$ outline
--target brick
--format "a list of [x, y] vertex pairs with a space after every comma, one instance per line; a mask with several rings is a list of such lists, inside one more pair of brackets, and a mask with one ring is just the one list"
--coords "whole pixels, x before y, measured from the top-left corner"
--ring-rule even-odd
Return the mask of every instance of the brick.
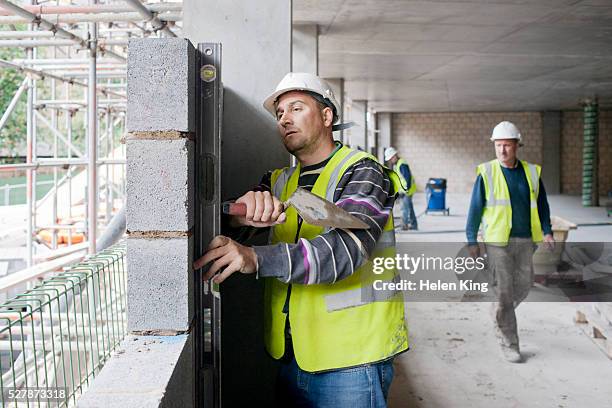
[[188, 330], [193, 316], [193, 279], [193, 237], [154, 239], [128, 237], [127, 245], [128, 287], [127, 291], [128, 327], [129, 332], [156, 331], [162, 330], [183, 332]]
[[186, 139], [175, 140], [127, 140], [127, 231], [187, 231], [193, 226], [194, 150], [194, 142]]
[[128, 51], [127, 90], [127, 120], [126, 127], [128, 132], [141, 131], [158, 131], [171, 130], [183, 132], [195, 132], [195, 126], [195, 49], [188, 40], [179, 38], [145, 38], [130, 40]]

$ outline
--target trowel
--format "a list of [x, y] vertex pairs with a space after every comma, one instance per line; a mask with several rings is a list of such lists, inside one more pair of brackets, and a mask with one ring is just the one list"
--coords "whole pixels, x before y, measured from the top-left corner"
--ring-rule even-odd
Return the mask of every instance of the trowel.
[[[294, 193], [283, 203], [285, 209], [290, 206], [294, 207], [303, 220], [312, 225], [332, 228], [353, 229], [370, 229], [369, 225], [336, 205], [314, 194], [303, 188], [298, 187]], [[246, 205], [243, 203], [223, 203], [223, 213], [231, 215], [246, 216]]]

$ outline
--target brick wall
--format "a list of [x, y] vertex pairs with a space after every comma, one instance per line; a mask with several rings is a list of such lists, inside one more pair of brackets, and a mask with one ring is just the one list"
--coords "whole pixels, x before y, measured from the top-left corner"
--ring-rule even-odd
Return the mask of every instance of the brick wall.
[[600, 195], [607, 195], [609, 191], [612, 191], [612, 111], [600, 111], [599, 130], [599, 189]]
[[581, 111], [564, 111], [562, 117], [561, 154], [561, 179], [562, 193], [571, 194], [581, 194], [582, 164], [582, 142], [583, 120]]
[[[581, 194], [582, 168], [582, 151], [583, 115], [582, 111], [564, 111], [562, 120], [561, 173], [562, 192], [568, 194]], [[612, 156], [612, 111], [604, 111], [600, 111], [599, 130], [599, 189], [600, 195], [606, 195], [608, 191], [612, 190], [612, 162], [610, 159]]]
[[439, 177], [446, 178], [448, 182], [448, 191], [465, 193], [471, 191], [475, 178], [475, 168], [479, 163], [496, 158], [493, 146], [489, 139], [494, 126], [505, 119], [511, 121], [519, 127], [526, 145], [519, 149], [519, 158], [536, 163], [542, 163], [542, 121], [540, 112], [491, 112], [487, 113], [477, 112], [475, 113], [398, 113], [392, 115], [392, 144], [408, 162], [415, 177], [419, 192], [423, 190], [426, 181], [431, 177]]

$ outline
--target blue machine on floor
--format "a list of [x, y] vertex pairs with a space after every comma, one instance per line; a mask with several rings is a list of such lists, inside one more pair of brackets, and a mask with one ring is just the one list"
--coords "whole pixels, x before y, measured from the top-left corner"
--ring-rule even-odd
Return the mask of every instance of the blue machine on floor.
[[431, 212], [441, 212], [446, 215], [449, 215], [449, 208], [446, 207], [446, 186], [447, 180], [443, 178], [430, 178], [427, 183], [426, 188], [426, 193], [427, 207], [425, 213], [427, 214]]

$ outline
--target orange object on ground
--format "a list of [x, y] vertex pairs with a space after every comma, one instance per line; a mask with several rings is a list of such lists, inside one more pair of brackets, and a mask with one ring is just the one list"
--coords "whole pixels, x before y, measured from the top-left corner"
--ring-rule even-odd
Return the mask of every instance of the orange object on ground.
[[[57, 235], [57, 244], [69, 244], [69, 230], [58, 230]], [[53, 233], [48, 230], [42, 230], [36, 235], [42, 240], [50, 244], [52, 243]], [[85, 237], [84, 233], [76, 232], [72, 232], [72, 244], [76, 244], [81, 243], [85, 241]]]
[[[63, 244], [68, 244], [69, 242], [69, 232], [66, 230], [60, 230], [58, 233], [58, 242], [65, 243]], [[76, 244], [79, 243], [84, 242], [85, 238], [85, 237], [83, 233], [79, 233], [73, 232], [72, 235], [72, 244]]]

